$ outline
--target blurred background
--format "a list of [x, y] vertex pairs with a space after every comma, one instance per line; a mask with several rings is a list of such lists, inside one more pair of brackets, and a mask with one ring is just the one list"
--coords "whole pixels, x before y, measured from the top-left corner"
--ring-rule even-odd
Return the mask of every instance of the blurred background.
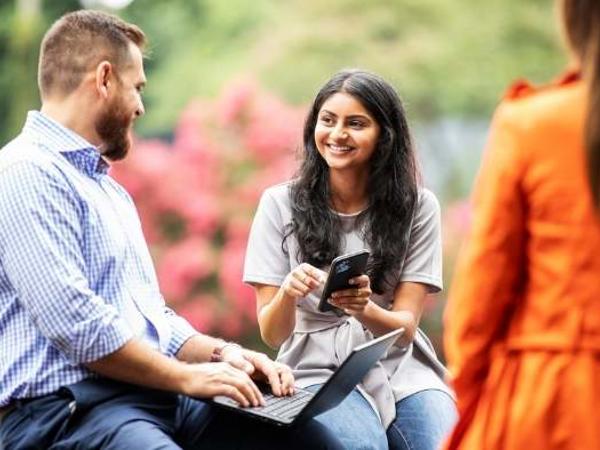
[[[39, 108], [36, 77], [39, 44], [45, 30], [64, 12], [85, 7], [107, 10], [141, 26], [150, 40], [150, 54], [145, 66], [149, 84], [145, 92], [146, 116], [136, 124], [136, 143], [129, 158], [112, 169], [112, 173], [135, 197], [166, 301], [200, 330], [264, 349], [257, 332], [253, 291], [240, 282], [248, 230], [261, 192], [266, 186], [291, 178], [297, 166], [303, 115], [321, 84], [341, 68], [358, 67], [379, 73], [396, 87], [407, 108], [426, 185], [434, 191], [442, 203], [445, 287], [450, 286], [455, 257], [469, 222], [468, 195], [480, 158], [492, 112], [506, 88], [515, 78], [527, 78], [537, 83], [546, 83], [560, 73], [566, 62], [561, 52], [552, 0], [302, 0], [0, 0], [0, 142], [2, 146], [20, 131], [27, 110]], [[422, 324], [437, 348], [441, 350], [442, 327], [441, 318], [446, 296], [444, 292], [429, 300]]]

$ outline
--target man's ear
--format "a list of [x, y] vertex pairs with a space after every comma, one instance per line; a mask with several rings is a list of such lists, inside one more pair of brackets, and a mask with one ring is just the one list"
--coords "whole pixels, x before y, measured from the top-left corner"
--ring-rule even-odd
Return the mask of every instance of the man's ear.
[[96, 71], [96, 87], [97, 91], [101, 97], [105, 99], [108, 98], [108, 91], [112, 81], [113, 68], [111, 63], [107, 61], [103, 61], [98, 64]]

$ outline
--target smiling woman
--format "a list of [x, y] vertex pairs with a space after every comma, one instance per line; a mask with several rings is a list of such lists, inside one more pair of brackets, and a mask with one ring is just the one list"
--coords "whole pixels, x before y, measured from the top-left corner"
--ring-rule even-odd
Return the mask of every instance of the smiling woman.
[[[326, 162], [330, 170], [330, 176], [335, 177], [340, 176], [349, 171], [353, 172], [352, 177], [362, 180], [365, 185], [369, 173], [368, 163], [375, 149], [380, 131], [379, 125], [359, 101], [351, 95], [341, 92], [331, 96], [322, 106], [315, 129], [315, 143], [320, 154]], [[336, 209], [341, 212], [352, 212], [352, 205], [343, 205], [343, 199], [338, 199]], [[359, 209], [363, 209], [363, 205], [359, 205]]]
[[[317, 418], [337, 435], [347, 439], [347, 448], [380, 448], [430, 450], [436, 449], [454, 422], [455, 409], [450, 391], [436, 372], [433, 349], [429, 360], [419, 347], [427, 350], [429, 342], [418, 326], [427, 293], [441, 290], [441, 250], [439, 205], [434, 195], [419, 185], [413, 148], [402, 104], [393, 88], [379, 76], [363, 71], [350, 70], [337, 73], [319, 91], [306, 119], [304, 130], [304, 159], [297, 179], [267, 189], [261, 199], [252, 227], [246, 255], [244, 281], [255, 287], [261, 336], [267, 344], [279, 348], [278, 360], [292, 366], [299, 385], [305, 387], [323, 384], [354, 347], [394, 329], [405, 328], [404, 336], [380, 363], [372, 369], [355, 392], [337, 407]], [[365, 248], [371, 251], [366, 273], [352, 279], [353, 288], [334, 292], [329, 301], [336, 311], [320, 312], [318, 306], [322, 282], [334, 257]]]

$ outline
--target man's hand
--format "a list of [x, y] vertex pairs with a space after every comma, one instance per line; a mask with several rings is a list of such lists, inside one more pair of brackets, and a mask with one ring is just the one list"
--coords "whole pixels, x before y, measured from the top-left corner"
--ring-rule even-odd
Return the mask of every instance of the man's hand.
[[258, 388], [247, 373], [234, 367], [226, 362], [189, 364], [185, 367], [185, 375], [181, 391], [188, 396], [199, 398], [211, 398], [218, 395], [223, 395], [231, 398], [239, 403], [244, 407], [264, 405], [264, 399]]
[[290, 395], [294, 394], [294, 378], [291, 369], [286, 365], [271, 360], [267, 355], [235, 346], [227, 346], [223, 348], [222, 357], [222, 361], [227, 363], [244, 372], [256, 380], [265, 381], [269, 383], [273, 394], [277, 396]]

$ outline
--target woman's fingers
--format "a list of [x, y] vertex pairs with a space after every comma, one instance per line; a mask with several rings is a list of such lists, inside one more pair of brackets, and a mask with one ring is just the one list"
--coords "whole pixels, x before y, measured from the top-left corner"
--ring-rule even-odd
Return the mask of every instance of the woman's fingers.
[[354, 287], [356, 288], [351, 288], [333, 292], [332, 297], [333, 299], [362, 298], [369, 298], [372, 294], [370, 287], [358, 288], [360, 287]]
[[304, 263], [294, 269], [286, 278], [282, 286], [284, 291], [287, 295], [295, 298], [308, 296], [307, 295], [320, 286], [324, 277], [324, 272], [308, 264]]

